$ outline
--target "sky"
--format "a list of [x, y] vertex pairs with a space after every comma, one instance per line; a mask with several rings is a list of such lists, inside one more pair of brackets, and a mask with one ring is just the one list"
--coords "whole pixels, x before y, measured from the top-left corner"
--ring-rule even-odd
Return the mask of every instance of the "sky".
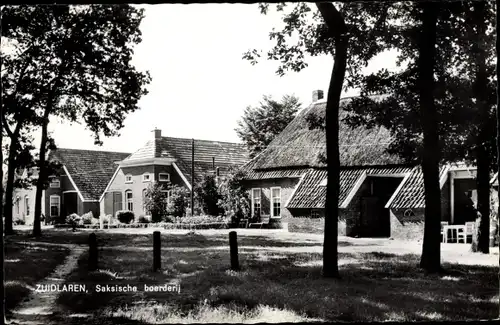
[[[332, 56], [325, 56], [309, 58], [307, 68], [298, 73], [290, 72], [282, 77], [276, 76], [277, 62], [262, 60], [254, 66], [242, 59], [243, 53], [254, 48], [265, 52], [274, 45], [269, 39], [269, 32], [280, 25], [280, 14], [274, 12], [263, 16], [256, 4], [160, 4], [140, 6], [145, 8], [145, 17], [141, 24], [142, 42], [135, 47], [133, 63], [140, 71], [148, 70], [153, 80], [148, 86], [149, 93], [139, 101], [140, 109], [128, 115], [118, 137], [102, 138], [103, 146], [95, 146], [92, 135], [83, 125], [63, 123], [53, 120], [49, 126], [58, 147], [63, 148], [132, 152], [138, 149], [153, 136], [151, 131], [155, 128], [161, 129], [164, 136], [239, 142], [235, 129], [245, 107], [258, 105], [264, 94], [279, 100], [285, 94], [298, 96], [304, 108], [311, 103], [313, 90], [323, 90], [326, 98], [333, 61]], [[367, 70], [377, 70], [382, 67], [390, 69], [395, 68], [395, 53], [387, 53], [376, 57]], [[33, 134], [38, 147], [40, 133], [37, 129]], [[346, 96], [355, 95], [355, 91], [350, 91]]]

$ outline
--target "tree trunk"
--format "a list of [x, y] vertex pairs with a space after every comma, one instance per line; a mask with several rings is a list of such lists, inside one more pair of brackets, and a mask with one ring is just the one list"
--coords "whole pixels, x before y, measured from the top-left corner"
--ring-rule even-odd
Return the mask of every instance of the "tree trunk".
[[335, 44], [334, 64], [328, 92], [326, 110], [325, 126], [326, 130], [327, 187], [325, 211], [324, 247], [323, 250], [323, 276], [339, 278], [338, 261], [338, 205], [340, 173], [339, 142], [339, 111], [340, 99], [346, 68], [348, 39], [346, 33], [346, 28], [344, 20], [339, 11], [330, 3], [317, 3], [317, 6], [327, 25], [330, 33], [334, 34]]
[[9, 235], [14, 233], [13, 228], [13, 198], [14, 186], [16, 167], [16, 135], [10, 140], [9, 151], [8, 163], [7, 178], [7, 182], [5, 192], [5, 203], [4, 207], [5, 227], [5, 234]]
[[[5, 245], [4, 238], [4, 219], [3, 208], [0, 208], [0, 232], [2, 235], [1, 255], [0, 268], [0, 290], [2, 310], [3, 319], [4, 324], [6, 324], [5, 311], [5, 279], [4, 266], [5, 256], [4, 249]], [[3, 112], [0, 112], [0, 157], [0, 162], [3, 162], [4, 157], [3, 156], [3, 130], [1, 130], [3, 126]], [[0, 197], [3, 202], [4, 187], [3, 180], [4, 176], [3, 167], [3, 163], [0, 169], [0, 179], [2, 183], [0, 189]]]
[[42, 195], [44, 188], [44, 184], [47, 177], [46, 158], [46, 154], [48, 134], [48, 128], [50, 109], [46, 107], [43, 118], [42, 132], [39, 155], [39, 175], [36, 186], [35, 205], [34, 215], [33, 234], [35, 236], [41, 236], [41, 207]]
[[477, 214], [476, 219], [474, 222], [474, 229], [472, 237], [471, 250], [473, 252], [477, 252], [478, 250], [478, 234], [481, 220], [481, 216], [479, 211], [476, 210]]
[[[497, 104], [496, 108], [497, 128], [497, 137], [496, 141], [497, 151], [497, 166], [498, 178], [497, 182], [498, 182], [500, 186], [500, 88], [500, 69], [497, 68], [500, 67], [500, 41], [498, 36], [496, 39], [496, 64], [497, 90]], [[498, 226], [500, 229], [500, 187], [497, 192], [498, 201], [497, 214], [497, 218]], [[499, 35], [500, 30], [499, 27], [500, 22], [500, 18], [498, 14], [498, 2], [496, 5], [496, 35]], [[500, 270], [499, 268], [498, 279], [500, 283]], [[499, 257], [499, 265], [500, 263], [500, 255]], [[500, 308], [499, 310], [499, 318], [500, 316]], [[499, 293], [500, 296], [500, 290]]]
[[422, 28], [419, 43], [419, 55], [418, 62], [421, 115], [421, 119], [423, 134], [423, 153], [422, 166], [424, 182], [425, 198], [425, 219], [423, 245], [420, 267], [429, 273], [438, 272], [440, 269], [440, 230], [441, 202], [439, 180], [439, 165], [440, 157], [437, 113], [434, 104], [434, 98], [433, 94], [434, 86], [434, 75], [435, 53], [436, 35], [437, 13], [439, 9], [439, 3], [427, 2], [421, 4], [423, 10], [422, 17]]
[[480, 214], [479, 226], [477, 234], [478, 238], [477, 245], [477, 251], [488, 254], [489, 252], [490, 219], [489, 217], [490, 209], [490, 185], [489, 160], [490, 158], [486, 149], [481, 146], [478, 150], [477, 163], [477, 192], [478, 204], [477, 208]]
[[[488, 83], [488, 79], [486, 67], [486, 62], [487, 58], [486, 54], [484, 38], [486, 34], [486, 24], [484, 18], [486, 7], [485, 1], [478, 1], [473, 4], [474, 11], [468, 12], [474, 22], [471, 27], [471, 33], [475, 36], [475, 41], [472, 48], [473, 58], [476, 67], [473, 88], [473, 94], [476, 99], [477, 110], [476, 119], [474, 124], [478, 126], [476, 145], [477, 181], [477, 198], [478, 200], [477, 209], [480, 213], [477, 248], [480, 252], [489, 253], [490, 203], [490, 155], [484, 144], [488, 141], [487, 123], [488, 125], [489, 113], [490, 108], [487, 104], [487, 96], [486, 91]], [[471, 249], [474, 251], [474, 244]]]

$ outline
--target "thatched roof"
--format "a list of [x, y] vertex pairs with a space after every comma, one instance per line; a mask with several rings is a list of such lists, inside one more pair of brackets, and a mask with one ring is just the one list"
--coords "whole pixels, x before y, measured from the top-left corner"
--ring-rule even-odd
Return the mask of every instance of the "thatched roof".
[[[326, 142], [325, 131], [318, 128], [310, 129], [308, 120], [308, 116], [313, 115], [324, 119], [326, 106], [326, 102], [315, 102], [300, 112], [296, 118], [272, 141], [268, 147], [244, 167], [244, 170], [260, 170], [281, 168], [300, 167], [305, 168], [309, 167], [318, 168], [326, 167], [320, 156], [326, 156]], [[340, 160], [342, 166], [370, 166], [403, 163], [397, 156], [389, 155], [386, 151], [391, 140], [390, 132], [382, 127], [367, 129], [363, 127], [352, 128], [341, 121], [348, 113], [341, 108], [353, 98], [346, 98], [341, 100], [339, 140], [340, 144]]]

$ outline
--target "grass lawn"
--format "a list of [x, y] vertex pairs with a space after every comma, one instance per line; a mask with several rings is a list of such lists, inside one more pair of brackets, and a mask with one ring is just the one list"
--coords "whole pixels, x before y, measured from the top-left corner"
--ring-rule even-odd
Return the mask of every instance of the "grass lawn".
[[36, 284], [46, 277], [60, 264], [61, 264], [69, 253], [67, 248], [22, 245], [10, 242], [7, 242], [5, 246], [5, 273], [6, 311], [9, 312], [15, 307], [35, 289]]
[[[425, 275], [417, 268], [420, 255], [403, 251], [396, 253], [394, 248], [407, 243], [385, 240], [339, 240], [341, 280], [321, 278], [322, 253], [318, 249], [321, 237], [296, 234], [266, 235], [264, 231], [257, 236], [239, 235], [241, 272], [229, 271], [229, 255], [226, 235], [218, 232], [201, 232], [194, 234], [162, 234], [162, 271], [152, 272], [152, 236], [106, 232], [98, 233], [100, 246], [99, 271], [88, 273], [86, 265], [86, 254], [81, 257], [78, 268], [67, 278], [67, 283], [86, 283], [89, 293], [60, 293], [57, 303], [71, 314], [86, 313], [91, 317], [65, 320], [76, 324], [126, 322], [141, 324], [153, 323], [240, 322], [359, 321], [471, 320], [482, 319], [495, 319], [498, 315], [498, 265], [471, 265], [443, 262], [446, 273], [439, 275]], [[97, 284], [137, 286], [138, 292], [116, 293], [104, 293], [93, 290]], [[143, 292], [143, 283], [150, 284], [180, 283], [181, 292]], [[462, 245], [461, 259], [467, 259], [474, 254], [465, 252]], [[447, 245], [443, 255], [452, 256]], [[74, 238], [87, 238], [78, 233]], [[484, 257], [495, 258], [498, 262], [498, 255]]]

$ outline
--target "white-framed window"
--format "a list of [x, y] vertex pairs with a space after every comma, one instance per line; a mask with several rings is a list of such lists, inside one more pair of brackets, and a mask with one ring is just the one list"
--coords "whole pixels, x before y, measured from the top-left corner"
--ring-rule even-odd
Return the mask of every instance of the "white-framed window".
[[51, 195], [50, 198], [50, 215], [51, 217], [55, 217], [60, 216], [60, 196], [58, 195]]
[[50, 178], [50, 182], [49, 187], [52, 188], [60, 188], [60, 180], [54, 176], [51, 176]]
[[272, 214], [271, 216], [277, 218], [281, 217], [281, 188], [279, 187], [272, 187], [271, 190]]
[[172, 191], [170, 190], [162, 190], [161, 192], [165, 193], [166, 195], [166, 203], [169, 203], [170, 201]]
[[171, 194], [171, 190], [162, 190], [163, 194], [164, 192], [166, 196], [164, 203], [164, 208], [166, 209], [169, 202], [170, 202]]
[[16, 196], [15, 202], [17, 215], [21, 214], [20, 213], [20, 197], [18, 196]]
[[158, 176], [158, 181], [161, 182], [165, 182], [170, 181], [170, 174], [168, 173], [159, 173]]
[[127, 190], [126, 192], [125, 190], [125, 205], [128, 211], [133, 211], [133, 195], [131, 190]]
[[261, 189], [259, 188], [253, 188], [251, 197], [252, 205], [251, 207], [252, 217], [257, 216], [259, 216], [260, 218], [261, 212]]
[[28, 195], [27, 194], [24, 198], [25, 208], [25, 215], [28, 216], [30, 215], [30, 204]]
[[127, 174], [126, 176], [125, 174], [125, 183], [131, 183], [133, 182], [132, 177], [132, 175], [131, 174]]
[[150, 182], [152, 179], [151, 174], [147, 173], [144, 173], [142, 176], [143, 182]]
[[146, 213], [148, 212], [146, 208], [146, 195], [147, 189], [143, 189], [142, 194], [142, 200], [143, 208], [143, 212]]

